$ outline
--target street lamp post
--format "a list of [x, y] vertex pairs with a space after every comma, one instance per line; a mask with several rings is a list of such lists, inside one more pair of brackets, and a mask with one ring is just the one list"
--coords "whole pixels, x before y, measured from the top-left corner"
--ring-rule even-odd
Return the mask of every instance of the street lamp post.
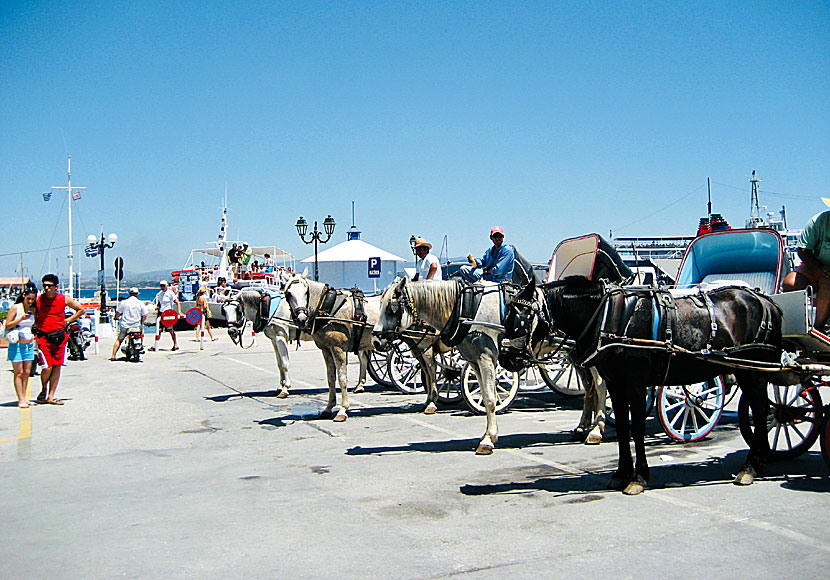
[[119, 237], [114, 233], [110, 233], [105, 240], [102, 228], [100, 239], [91, 233], [87, 238], [88, 244], [88, 250], [96, 251], [100, 257], [100, 268], [99, 272], [100, 294], [101, 300], [99, 322], [105, 323], [110, 322], [107, 313], [105, 280], [104, 273], [104, 252], [106, 248], [112, 248]]
[[336, 222], [329, 214], [323, 222], [324, 230], [326, 235], [326, 239], [321, 239], [323, 232], [318, 231], [318, 225], [315, 219], [313, 229], [310, 235], [310, 240], [305, 239], [308, 227], [307, 222], [301, 215], [295, 224], [300, 238], [306, 244], [314, 243], [314, 280], [318, 282], [318, 242], [324, 244], [330, 240], [334, 231]]

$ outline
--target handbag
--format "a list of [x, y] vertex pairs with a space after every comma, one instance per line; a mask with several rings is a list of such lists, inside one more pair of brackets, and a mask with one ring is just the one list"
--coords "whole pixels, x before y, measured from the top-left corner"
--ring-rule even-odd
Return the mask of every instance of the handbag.
[[0, 329], [0, 338], [4, 339], [9, 343], [19, 343], [19, 328], [14, 328], [8, 331], [6, 329], [6, 321], [4, 320]]

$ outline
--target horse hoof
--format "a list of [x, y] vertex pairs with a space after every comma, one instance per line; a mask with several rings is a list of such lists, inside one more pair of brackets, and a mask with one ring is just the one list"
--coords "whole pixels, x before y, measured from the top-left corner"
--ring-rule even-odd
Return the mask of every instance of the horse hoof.
[[641, 494], [645, 489], [644, 485], [639, 482], [631, 481], [623, 490], [623, 494], [631, 496]]
[[289, 394], [287, 390], [280, 390], [277, 395], [277, 398], [283, 399], [288, 397]]
[[490, 455], [493, 453], [494, 447], [491, 445], [480, 443], [475, 451], [476, 455]]
[[602, 435], [597, 433], [591, 432], [585, 440], [585, 445], [597, 445], [601, 443], [602, 439]]
[[437, 409], [436, 405], [434, 403], [430, 403], [424, 410], [424, 414], [431, 415], [436, 413]]
[[319, 417], [323, 419], [328, 419], [332, 417], [334, 412], [330, 409], [325, 409], [320, 413]]
[[343, 412], [338, 412], [336, 416], [334, 417], [333, 421], [336, 422], [342, 422], [346, 421], [347, 417], [347, 414]]
[[354, 389], [353, 393], [357, 394], [358, 393], [362, 393], [365, 391], [364, 386], [363, 384], [358, 384]]
[[735, 478], [733, 481], [733, 484], [741, 486], [746, 486], [750, 485], [754, 482], [755, 476], [751, 473], [747, 471], [741, 471]]

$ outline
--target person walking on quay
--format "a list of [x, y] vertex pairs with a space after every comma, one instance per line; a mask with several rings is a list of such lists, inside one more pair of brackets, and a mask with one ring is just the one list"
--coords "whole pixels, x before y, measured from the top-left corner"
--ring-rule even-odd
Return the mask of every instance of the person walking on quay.
[[[175, 310], [181, 318], [183, 315], [181, 309], [181, 305], [177, 295], [174, 291], [168, 288], [168, 284], [166, 280], [159, 281], [160, 289], [155, 298], [158, 313], [156, 325], [157, 325], [157, 332], [161, 332], [164, 330], [170, 333], [173, 343], [172, 351], [179, 350], [177, 339], [173, 326], [165, 329], [161, 323], [161, 314], [168, 310]], [[152, 351], [156, 350], [154, 345], [147, 350]]]
[[14, 375], [13, 382], [18, 401], [18, 407], [27, 409], [30, 405], [28, 399], [29, 379], [34, 358], [34, 340], [33, 327], [35, 318], [34, 313], [34, 307], [38, 289], [32, 284], [24, 289], [23, 293], [18, 296], [16, 303], [11, 306], [6, 317], [6, 334], [9, 342], [7, 357], [12, 364]]
[[126, 337], [130, 329], [138, 326], [142, 327], [146, 319], [147, 313], [147, 309], [143, 302], [138, 299], [139, 290], [136, 286], [129, 289], [129, 297], [118, 304], [114, 317], [119, 323], [119, 331], [114, 344], [110, 360], [115, 362], [117, 352], [122, 342]]
[[[204, 328], [207, 332], [212, 342], [217, 340], [212, 334], [209, 318], [210, 314], [207, 297], [207, 288], [203, 286], [199, 288], [196, 294], [195, 306], [201, 313], [204, 324]], [[200, 330], [198, 324], [195, 329], [196, 335], [196, 341], [200, 340]]]
[[[57, 292], [59, 278], [53, 274], [47, 274], [42, 277], [42, 284], [43, 290], [36, 300], [36, 310], [35, 323], [38, 349], [42, 353], [44, 360], [44, 367], [41, 373], [41, 391], [36, 400], [40, 404], [62, 405], [64, 403], [54, 397], [60, 380], [62, 366], [64, 366], [66, 346], [68, 338], [66, 327], [84, 314], [84, 308], [72, 298]], [[65, 312], [66, 307], [76, 311], [67, 319]]]

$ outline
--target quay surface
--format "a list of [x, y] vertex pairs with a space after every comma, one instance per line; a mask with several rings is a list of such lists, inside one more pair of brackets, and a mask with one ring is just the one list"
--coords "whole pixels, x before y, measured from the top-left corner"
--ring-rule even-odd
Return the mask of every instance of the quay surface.
[[[746, 489], [730, 484], [746, 452], [736, 424], [723, 420], [707, 440], [691, 445], [670, 444], [654, 418], [649, 420], [650, 489], [632, 498], [603, 489], [617, 458], [616, 441], [590, 447], [567, 441], [581, 411], [581, 399], [567, 399], [547, 390], [520, 394], [510, 411], [498, 417], [500, 437], [494, 455], [483, 458], [472, 453], [486, 422], [461, 405], [422, 415], [423, 395], [408, 396], [369, 383], [366, 393], [351, 395], [352, 410], [345, 424], [315, 417], [327, 399], [323, 358], [311, 343], [291, 351], [292, 395], [285, 400], [274, 397], [274, 357], [267, 339], [247, 351], [232, 345], [224, 330], [216, 331], [221, 338], [200, 352], [191, 332], [179, 332], [181, 351], [171, 352], [169, 336], [161, 339], [162, 351], [145, 354], [141, 363], [109, 362], [109, 339], [89, 361], [67, 363], [58, 393], [66, 405], [17, 409], [7, 362], [0, 416], [0, 578], [164, 578], [168, 579], [289, 578], [415, 578], [526, 579], [575, 577], [594, 578], [825, 578], [830, 549], [826, 534], [830, 511], [830, 478], [817, 446], [797, 460], [772, 465], [765, 477]], [[356, 381], [357, 365], [349, 365], [350, 386]], [[32, 397], [40, 386], [35, 376]]]

